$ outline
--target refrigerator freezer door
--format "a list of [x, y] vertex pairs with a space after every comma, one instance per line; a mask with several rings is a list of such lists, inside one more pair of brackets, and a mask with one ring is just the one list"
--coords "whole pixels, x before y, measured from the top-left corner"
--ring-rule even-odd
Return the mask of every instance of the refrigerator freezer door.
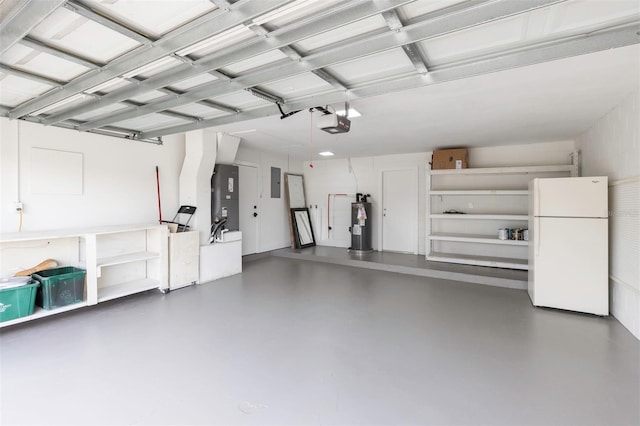
[[608, 315], [608, 219], [570, 218], [534, 218], [534, 229], [532, 253], [534, 271], [530, 271], [529, 293], [534, 305], [557, 308], [600, 315]]
[[533, 211], [533, 216], [550, 217], [577, 217], [608, 218], [608, 197], [607, 176], [603, 177], [584, 177], [536, 179], [532, 181]]

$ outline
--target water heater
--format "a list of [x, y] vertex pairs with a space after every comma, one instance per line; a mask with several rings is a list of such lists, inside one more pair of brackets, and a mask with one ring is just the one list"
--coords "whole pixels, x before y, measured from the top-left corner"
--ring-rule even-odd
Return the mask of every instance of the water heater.
[[351, 235], [351, 246], [348, 250], [359, 254], [373, 251], [372, 244], [372, 204], [366, 200], [371, 195], [358, 193], [356, 196], [356, 202], [351, 204], [351, 225], [350, 229]]

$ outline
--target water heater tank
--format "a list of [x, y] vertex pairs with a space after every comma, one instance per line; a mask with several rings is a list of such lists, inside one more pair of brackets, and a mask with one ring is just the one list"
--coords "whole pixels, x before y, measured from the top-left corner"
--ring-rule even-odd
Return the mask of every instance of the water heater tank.
[[372, 204], [369, 202], [356, 202], [351, 204], [351, 246], [348, 250], [357, 253], [364, 253], [372, 251]]

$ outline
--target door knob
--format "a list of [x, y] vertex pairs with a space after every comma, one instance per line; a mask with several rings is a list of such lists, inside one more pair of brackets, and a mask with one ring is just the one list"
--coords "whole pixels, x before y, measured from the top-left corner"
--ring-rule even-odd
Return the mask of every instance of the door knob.
[[253, 217], [257, 217], [258, 215], [255, 211], [253, 214]]

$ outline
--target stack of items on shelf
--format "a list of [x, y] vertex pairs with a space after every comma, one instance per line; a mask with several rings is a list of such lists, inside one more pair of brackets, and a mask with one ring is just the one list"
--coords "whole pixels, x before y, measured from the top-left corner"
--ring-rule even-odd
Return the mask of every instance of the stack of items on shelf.
[[529, 240], [528, 229], [524, 228], [500, 228], [498, 231], [498, 240], [520, 240], [527, 241]]
[[33, 314], [35, 305], [47, 310], [82, 302], [85, 296], [85, 279], [86, 271], [73, 267], [57, 267], [58, 263], [52, 259], [47, 259], [34, 267], [17, 273], [12, 277], [0, 279], [0, 323]]

